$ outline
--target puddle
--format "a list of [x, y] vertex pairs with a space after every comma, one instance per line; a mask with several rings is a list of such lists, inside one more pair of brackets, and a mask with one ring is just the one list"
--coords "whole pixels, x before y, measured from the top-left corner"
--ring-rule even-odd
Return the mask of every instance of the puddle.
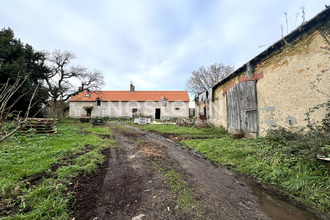
[[258, 186], [252, 184], [248, 184], [252, 190], [254, 195], [258, 197], [260, 201], [260, 203], [265, 212], [269, 214], [269, 216], [273, 218], [275, 220], [318, 220], [322, 219], [314, 214], [295, 206], [289, 202], [279, 198], [266, 192], [265, 190]]
[[[272, 195], [265, 190], [261, 187], [252, 183], [245, 182], [251, 189], [253, 194], [259, 198], [260, 204], [263, 209], [272, 219], [277, 220], [316, 220], [329, 219], [322, 214], [322, 218], [313, 213], [307, 211], [294, 205], [288, 201], [283, 200], [275, 195]], [[213, 166], [217, 168], [221, 168], [221, 165], [215, 162], [209, 161]], [[226, 174], [233, 175], [230, 171]], [[227, 171], [227, 169], [222, 169], [223, 172]]]

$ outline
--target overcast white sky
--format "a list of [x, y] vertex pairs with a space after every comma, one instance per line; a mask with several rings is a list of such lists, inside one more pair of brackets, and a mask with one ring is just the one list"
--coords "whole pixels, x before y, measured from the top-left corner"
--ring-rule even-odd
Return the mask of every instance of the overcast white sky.
[[207, 66], [216, 62], [234, 66], [238, 68], [264, 50], [273, 43], [281, 38], [281, 24], [286, 35], [287, 26], [284, 13], [287, 12], [289, 32], [302, 23], [301, 7], [304, 6], [306, 20], [310, 19], [325, 8], [325, 4], [330, 5], [330, 0], [199, 0], [28, 0], [0, 0], [0, 28], [12, 28], [16, 38], [20, 38], [22, 42], [30, 44], [37, 50], [44, 50], [51, 51], [55, 49], [69, 50], [75, 53], [77, 57], [75, 63], [92, 70], [101, 70], [106, 78], [106, 84], [103, 90], [129, 90], [129, 84], [132, 80], [137, 90], [184, 90], [186, 81], [192, 71], [197, 70], [199, 66]]

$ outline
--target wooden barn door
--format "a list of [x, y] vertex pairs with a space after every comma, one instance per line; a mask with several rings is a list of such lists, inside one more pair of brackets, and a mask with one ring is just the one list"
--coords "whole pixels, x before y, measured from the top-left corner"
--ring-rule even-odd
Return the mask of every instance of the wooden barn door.
[[258, 136], [258, 117], [256, 85], [256, 81], [246, 81], [237, 84], [233, 87], [227, 92], [227, 113], [228, 131], [231, 133], [242, 133], [248, 137], [254, 137]]

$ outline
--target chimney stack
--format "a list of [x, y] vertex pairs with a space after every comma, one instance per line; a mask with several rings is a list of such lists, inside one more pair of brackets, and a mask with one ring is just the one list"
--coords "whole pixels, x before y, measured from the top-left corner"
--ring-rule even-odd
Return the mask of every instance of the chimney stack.
[[82, 84], [78, 89], [79, 92], [82, 92], [84, 89], [84, 84]]
[[130, 93], [134, 93], [135, 91], [135, 87], [132, 82], [131, 80], [130, 87]]

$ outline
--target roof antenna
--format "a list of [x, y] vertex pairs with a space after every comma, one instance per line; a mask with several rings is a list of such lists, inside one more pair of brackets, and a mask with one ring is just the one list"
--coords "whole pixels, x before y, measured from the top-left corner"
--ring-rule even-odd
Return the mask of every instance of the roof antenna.
[[305, 7], [303, 6], [301, 6], [302, 13], [303, 23], [302, 24], [306, 23], [305, 22], [305, 10], [304, 12]]

